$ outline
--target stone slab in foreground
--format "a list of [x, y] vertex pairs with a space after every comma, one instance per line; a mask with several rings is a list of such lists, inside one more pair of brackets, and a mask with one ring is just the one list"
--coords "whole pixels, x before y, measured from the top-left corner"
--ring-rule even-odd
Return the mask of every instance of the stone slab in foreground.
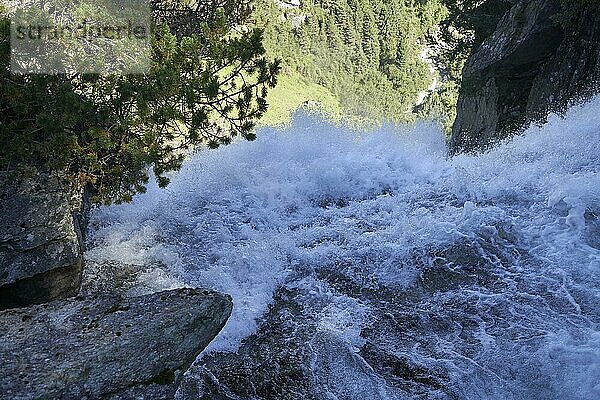
[[64, 300], [42, 305], [0, 312], [0, 364], [2, 368], [0, 375], [0, 398], [19, 399], [93, 399], [141, 383], [172, 381], [176, 370], [187, 368], [223, 327], [232, 310], [232, 299], [226, 295], [199, 289], [178, 289], [144, 296], [119, 300], [105, 298]]

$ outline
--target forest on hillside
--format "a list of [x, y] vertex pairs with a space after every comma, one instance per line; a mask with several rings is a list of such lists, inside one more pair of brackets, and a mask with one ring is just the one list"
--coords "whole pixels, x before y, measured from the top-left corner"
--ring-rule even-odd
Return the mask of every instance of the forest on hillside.
[[270, 109], [262, 120], [264, 125], [278, 125], [288, 123], [293, 112], [301, 107], [326, 115], [330, 120], [341, 121], [350, 126], [378, 125], [383, 122], [411, 122], [417, 118], [438, 120], [442, 123], [446, 132], [450, 131], [455, 116], [462, 69], [471, 48], [489, 34], [502, 15], [516, 1], [512, 0], [485, 1], [429, 0], [305, 0], [301, 1], [257, 0], [254, 4], [253, 22], [264, 30], [264, 45], [270, 57], [282, 59], [283, 68], [278, 85], [268, 97]]
[[[319, 109], [335, 119], [343, 117], [357, 122], [407, 121], [412, 119], [417, 96], [431, 84], [433, 77], [426, 62], [421, 55], [429, 37], [435, 32], [439, 23], [449, 14], [440, 0], [417, 1], [413, 0], [307, 0], [290, 5], [270, 0], [257, 0], [254, 17], [257, 25], [265, 28], [264, 44], [268, 54], [283, 61], [283, 72], [279, 87], [271, 95], [270, 102], [274, 110], [265, 116], [268, 122], [281, 122], [289, 118], [289, 113], [304, 103]], [[296, 92], [291, 96], [282, 93]]]

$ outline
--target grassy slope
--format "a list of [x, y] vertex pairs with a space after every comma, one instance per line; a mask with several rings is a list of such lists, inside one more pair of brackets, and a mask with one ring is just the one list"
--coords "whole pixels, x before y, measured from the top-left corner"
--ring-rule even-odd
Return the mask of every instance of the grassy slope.
[[280, 127], [286, 126], [291, 122], [293, 114], [299, 109], [305, 107], [322, 114], [328, 119], [335, 122], [340, 122], [342, 110], [338, 98], [329, 90], [323, 86], [317, 84], [303, 79], [299, 74], [293, 73], [283, 73], [279, 78], [278, 85], [270, 92], [267, 99], [269, 106], [269, 110], [260, 121], [261, 125]]

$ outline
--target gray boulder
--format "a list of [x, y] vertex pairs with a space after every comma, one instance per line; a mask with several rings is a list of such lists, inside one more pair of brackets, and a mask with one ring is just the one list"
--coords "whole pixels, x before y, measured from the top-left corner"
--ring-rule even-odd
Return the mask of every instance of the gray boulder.
[[40, 174], [28, 179], [8, 173], [0, 173], [0, 309], [30, 305], [77, 295], [81, 284], [82, 268], [83, 197], [81, 188], [58, 175]]
[[229, 296], [205, 290], [193, 289], [178, 289], [119, 301], [109, 297], [85, 299], [78, 298], [0, 312], [0, 361], [3, 371], [0, 375], [0, 394], [11, 399], [94, 399], [103, 397], [126, 398], [114, 394], [143, 383], [173, 383], [180, 370], [187, 368], [223, 327], [232, 310], [232, 302]]

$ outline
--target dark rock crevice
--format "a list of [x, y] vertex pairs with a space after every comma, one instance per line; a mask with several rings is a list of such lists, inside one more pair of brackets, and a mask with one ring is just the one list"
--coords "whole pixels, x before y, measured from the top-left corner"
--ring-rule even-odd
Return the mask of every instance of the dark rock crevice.
[[22, 279], [10, 284], [0, 286], [0, 310], [12, 308], [23, 307], [33, 304], [41, 304], [48, 301], [48, 299], [62, 299], [72, 297], [78, 294], [82, 279], [82, 267], [81, 262], [68, 266], [55, 268], [49, 271], [30, 277]]

